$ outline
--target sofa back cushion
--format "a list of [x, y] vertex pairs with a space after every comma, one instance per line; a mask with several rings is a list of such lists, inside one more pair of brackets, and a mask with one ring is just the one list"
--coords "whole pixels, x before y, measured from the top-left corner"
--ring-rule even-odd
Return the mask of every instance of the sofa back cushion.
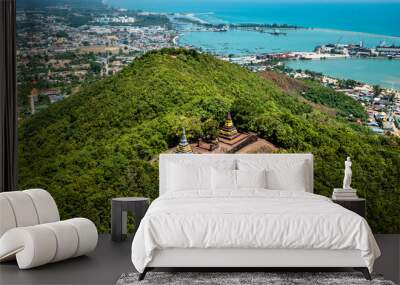
[[1, 194], [0, 192], [0, 237], [6, 232], [11, 229], [16, 227], [17, 226], [15, 217], [10, 202], [5, 197], [2, 192]]
[[60, 221], [59, 213], [55, 202], [51, 195], [46, 191], [42, 189], [30, 189], [23, 191], [18, 191], [4, 192], [0, 193], [0, 237], [7, 231], [12, 228], [30, 226], [46, 223]]

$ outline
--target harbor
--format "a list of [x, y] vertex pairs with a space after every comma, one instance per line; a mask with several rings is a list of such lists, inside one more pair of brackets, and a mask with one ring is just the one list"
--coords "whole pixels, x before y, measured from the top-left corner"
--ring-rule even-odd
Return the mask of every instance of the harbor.
[[[400, 137], [400, 69], [395, 70], [398, 60], [390, 60], [384, 57], [364, 58], [357, 55], [351, 55], [347, 53], [322, 53], [319, 51], [309, 52], [271, 53], [236, 57], [230, 56], [220, 58], [223, 60], [243, 66], [255, 72], [262, 72], [268, 70], [272, 70], [279, 71], [295, 79], [318, 81], [323, 85], [345, 94], [357, 101], [364, 107], [368, 115], [368, 120], [364, 122], [359, 121], [358, 123], [367, 125], [372, 132], [381, 135], [388, 134]], [[394, 74], [392, 83], [388, 80], [386, 85], [391, 85], [391, 87], [384, 88], [377, 84], [367, 83], [374, 80], [377, 74], [382, 74], [386, 75], [387, 69], [385, 64], [390, 64], [394, 67], [389, 71], [389, 74]], [[371, 71], [374, 67], [375, 72], [370, 74], [372, 80], [349, 80], [350, 77], [356, 78], [360, 75], [357, 67], [362, 66], [362, 64], [366, 64], [363, 69]], [[334, 64], [332, 70], [337, 71], [346, 69], [348, 74], [341, 76], [340, 72], [333, 75], [325, 75], [331, 73], [330, 70], [312, 71], [318, 69], [312, 65], [325, 65], [330, 63]], [[343, 65], [338, 67], [338, 63]]]
[[400, 45], [397, 46], [393, 44], [388, 46], [385, 41], [373, 48], [365, 47], [361, 41], [359, 44], [328, 44], [315, 47], [314, 52], [319, 55], [323, 56], [340, 55], [346, 56], [369, 57], [375, 58], [377, 57], [389, 59], [400, 59]]
[[[378, 84], [384, 87], [400, 89], [399, 75], [400, 65], [399, 55], [400, 39], [396, 37], [339, 31], [316, 29], [299, 29], [295, 30], [287, 30], [287, 35], [276, 36], [266, 33], [253, 32], [240, 30], [230, 30], [226, 32], [182, 32], [177, 41], [180, 46], [192, 47], [230, 60], [244, 65], [253, 63], [257, 64], [265, 60], [280, 61], [286, 61], [293, 68], [307, 69], [319, 72], [325, 72], [329, 76], [352, 79], [374, 85]], [[372, 75], [370, 71], [376, 65], [379, 72]]]

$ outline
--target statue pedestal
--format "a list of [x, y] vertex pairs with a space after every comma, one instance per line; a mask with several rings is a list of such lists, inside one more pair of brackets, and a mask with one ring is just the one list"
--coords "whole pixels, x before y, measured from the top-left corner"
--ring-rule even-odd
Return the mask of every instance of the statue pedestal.
[[356, 189], [348, 189], [338, 188], [334, 188], [333, 194], [332, 195], [332, 199], [343, 200], [347, 199], [349, 200], [358, 198]]
[[332, 199], [333, 202], [340, 205], [345, 208], [354, 212], [365, 218], [366, 216], [366, 200], [361, 198], [355, 198], [351, 199]]

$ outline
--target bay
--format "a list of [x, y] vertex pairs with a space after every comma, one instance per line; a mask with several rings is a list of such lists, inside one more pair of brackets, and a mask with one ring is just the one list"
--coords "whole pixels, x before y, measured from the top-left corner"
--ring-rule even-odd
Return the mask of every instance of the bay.
[[[190, 13], [194, 16], [211, 23], [274, 23], [295, 25], [313, 28], [287, 31], [287, 36], [275, 36], [265, 33], [251, 31], [233, 30], [226, 32], [183, 32], [178, 41], [179, 45], [185, 46], [189, 45], [209, 53], [227, 55], [231, 54], [238, 55], [278, 52], [303, 51], [312, 51], [316, 46], [331, 43], [338, 43], [345, 44], [362, 42], [366, 47], [374, 47], [379, 44], [394, 45], [400, 45], [400, 3], [395, 1], [364, 2], [356, 1], [310, 1], [234, 0], [196, 0], [192, 1], [182, 0], [108, 0], [107, 3], [113, 6], [131, 9], [165, 13]], [[361, 59], [353, 58], [348, 60], [338, 59], [323, 61], [291, 62], [290, 66], [295, 68], [307, 69], [323, 73], [330, 76], [357, 80], [372, 84], [379, 84], [385, 87], [400, 89], [400, 60]]]
[[298, 30], [285, 30], [287, 35], [276, 36], [266, 33], [262, 33], [253, 31], [233, 30], [226, 32], [185, 32], [179, 39], [179, 44], [184, 45], [191, 45], [202, 48], [206, 51], [219, 54], [227, 54], [242, 55], [266, 52], [313, 51], [316, 46], [329, 43], [358, 43], [362, 42], [366, 47], [374, 47], [379, 44], [385, 42], [388, 44], [400, 44], [400, 38], [388, 36], [346, 31], [322, 29], [300, 29]]

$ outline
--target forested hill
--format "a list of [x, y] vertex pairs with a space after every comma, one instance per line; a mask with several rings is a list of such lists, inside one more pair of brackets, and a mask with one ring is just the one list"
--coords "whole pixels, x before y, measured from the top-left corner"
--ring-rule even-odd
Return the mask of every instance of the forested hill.
[[375, 232], [400, 233], [400, 156], [399, 141], [393, 138], [373, 135], [363, 128], [314, 108], [315, 104], [292, 92], [286, 93], [273, 83], [250, 71], [207, 55], [188, 50], [164, 50], [146, 54], [116, 75], [83, 87], [79, 93], [40, 112], [21, 123], [19, 137], [19, 188], [40, 187], [47, 189], [54, 195], [63, 218], [81, 216], [93, 219], [101, 231], [109, 231], [110, 197], [143, 195], [154, 199], [158, 194], [158, 166], [149, 162], [150, 158], [175, 145], [182, 126], [186, 127], [189, 139], [194, 139], [213, 131], [221, 124], [226, 113], [231, 110], [238, 128], [245, 131], [253, 131], [288, 152], [313, 152], [315, 159], [315, 192], [329, 196], [333, 188], [341, 186], [345, 156], [351, 156], [353, 163], [353, 186], [359, 190], [359, 195], [368, 197], [368, 219]]

